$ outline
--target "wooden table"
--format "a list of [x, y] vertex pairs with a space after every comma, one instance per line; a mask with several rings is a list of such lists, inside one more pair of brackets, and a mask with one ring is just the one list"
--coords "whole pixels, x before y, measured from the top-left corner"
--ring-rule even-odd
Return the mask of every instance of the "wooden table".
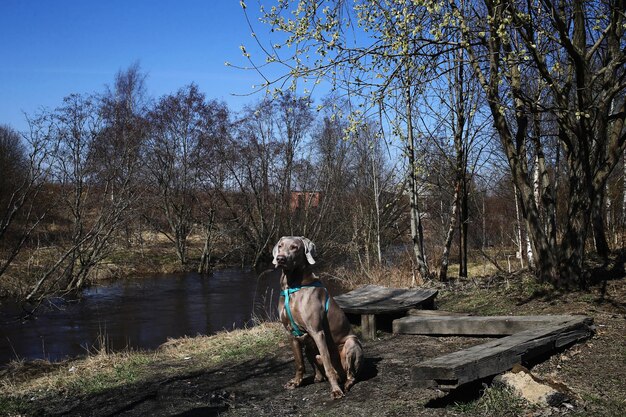
[[364, 339], [374, 339], [376, 335], [376, 316], [383, 314], [401, 314], [415, 308], [434, 308], [434, 300], [438, 293], [438, 290], [426, 289], [405, 289], [391, 288], [374, 285], [367, 285], [334, 298], [345, 313], [352, 314], [360, 314], [362, 335]]

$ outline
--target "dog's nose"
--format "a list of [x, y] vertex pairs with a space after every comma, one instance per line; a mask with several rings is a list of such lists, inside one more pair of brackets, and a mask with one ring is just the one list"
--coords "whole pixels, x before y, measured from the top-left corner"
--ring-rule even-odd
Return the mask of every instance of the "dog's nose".
[[276, 258], [277, 263], [281, 264], [286, 262], [286, 256], [282, 255], [277, 255]]

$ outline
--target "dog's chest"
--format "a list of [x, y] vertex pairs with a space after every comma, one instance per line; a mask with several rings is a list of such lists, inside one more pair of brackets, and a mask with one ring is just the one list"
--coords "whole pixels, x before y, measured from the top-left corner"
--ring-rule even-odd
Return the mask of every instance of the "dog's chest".
[[[279, 313], [281, 321], [286, 328], [296, 337], [302, 336], [308, 332], [312, 327], [316, 329], [320, 327], [323, 318], [328, 310], [329, 298], [327, 291], [318, 280], [313, 283], [295, 287], [284, 287], [281, 291], [281, 300], [279, 303]], [[325, 297], [323, 302], [321, 298], [323, 294]]]
[[311, 308], [311, 297], [314, 293], [315, 288], [302, 288], [304, 289], [289, 294], [288, 299], [282, 295], [279, 304], [279, 316], [281, 321], [284, 326], [293, 336], [298, 337], [306, 335], [308, 330], [307, 321], [308, 314], [306, 312], [307, 308]]
[[293, 332], [294, 328], [292, 324], [292, 319], [296, 325], [300, 326], [300, 315], [298, 309], [299, 302], [298, 297], [293, 297], [295, 296], [291, 294], [289, 302], [289, 312], [287, 311], [287, 307], [282, 296], [279, 302], [279, 318], [283, 325], [289, 332]]

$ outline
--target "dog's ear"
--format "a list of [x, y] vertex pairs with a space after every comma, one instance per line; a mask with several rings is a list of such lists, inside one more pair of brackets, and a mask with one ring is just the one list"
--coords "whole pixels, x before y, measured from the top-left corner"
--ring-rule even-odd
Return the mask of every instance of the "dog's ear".
[[272, 262], [274, 266], [277, 266], [278, 264], [276, 257], [277, 257], [278, 251], [278, 247], [280, 243], [284, 238], [285, 237], [281, 237], [275, 245], [272, 251], [273, 260]]
[[315, 244], [309, 239], [305, 237], [301, 237], [301, 239], [304, 245], [305, 255], [307, 260], [310, 265], [316, 264], [315, 260], [316, 252]]

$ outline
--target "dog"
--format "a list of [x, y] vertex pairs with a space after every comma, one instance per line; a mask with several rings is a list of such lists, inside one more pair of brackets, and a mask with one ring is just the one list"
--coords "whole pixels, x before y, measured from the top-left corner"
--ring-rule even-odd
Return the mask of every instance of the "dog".
[[345, 393], [354, 385], [363, 361], [362, 347], [343, 311], [339, 307], [318, 278], [311, 271], [311, 265], [315, 264], [315, 244], [305, 237], [286, 236], [281, 238], [273, 249], [273, 264], [282, 270], [281, 279], [281, 294], [278, 307], [280, 320], [291, 335], [291, 346], [295, 360], [295, 375], [285, 386], [288, 390], [302, 386], [305, 370], [302, 350], [315, 371], [314, 382], [320, 382], [327, 378], [331, 386], [331, 399], [343, 398], [344, 393], [339, 384], [343, 382]]

